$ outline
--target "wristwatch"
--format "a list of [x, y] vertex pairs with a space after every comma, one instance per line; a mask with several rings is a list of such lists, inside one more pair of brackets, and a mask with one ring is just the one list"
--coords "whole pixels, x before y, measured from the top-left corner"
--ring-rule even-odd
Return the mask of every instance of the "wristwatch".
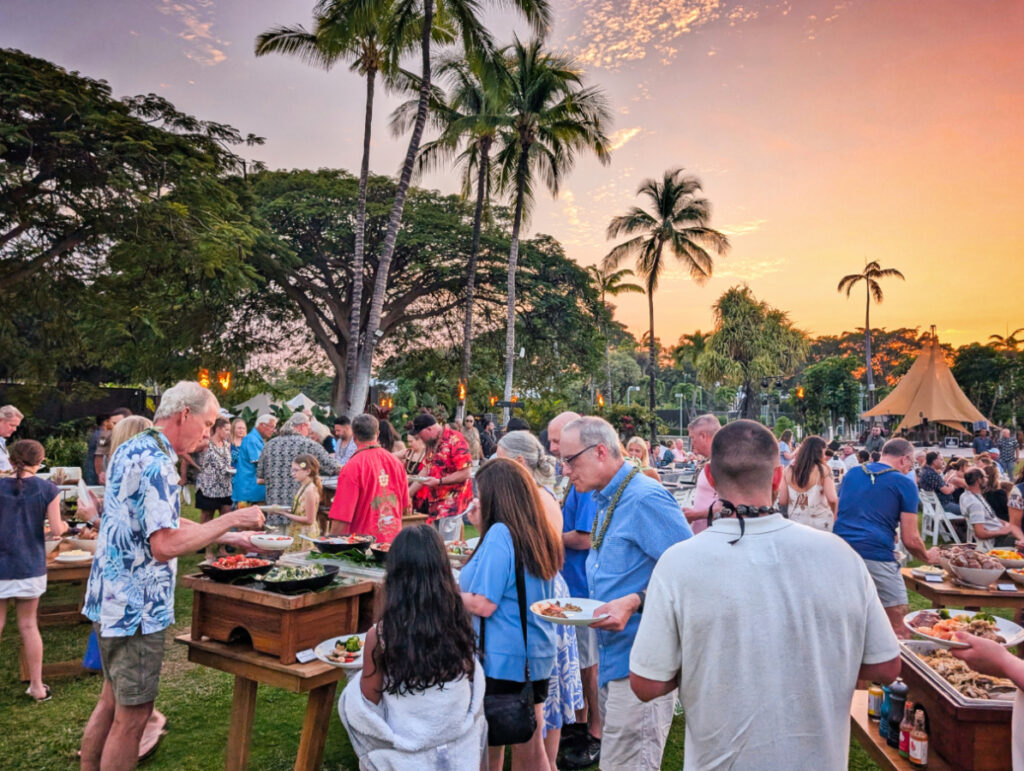
[[642, 613], [645, 605], [646, 599], [646, 590], [642, 590], [636, 593], [640, 599], [640, 603], [636, 611], [638, 613]]

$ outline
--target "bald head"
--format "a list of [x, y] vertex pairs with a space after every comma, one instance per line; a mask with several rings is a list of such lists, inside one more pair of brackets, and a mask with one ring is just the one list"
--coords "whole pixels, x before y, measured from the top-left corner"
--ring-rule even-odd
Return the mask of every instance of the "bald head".
[[557, 457], [560, 452], [560, 442], [563, 429], [570, 423], [582, 417], [578, 413], [570, 411], [566, 411], [561, 413], [552, 419], [547, 426], [548, 436], [548, 442], [551, 453]]
[[712, 442], [710, 466], [714, 485], [720, 497], [738, 505], [766, 505], [771, 503], [775, 470], [779, 463], [778, 443], [773, 434], [761, 424], [750, 420], [739, 420], [728, 424], [717, 431]]

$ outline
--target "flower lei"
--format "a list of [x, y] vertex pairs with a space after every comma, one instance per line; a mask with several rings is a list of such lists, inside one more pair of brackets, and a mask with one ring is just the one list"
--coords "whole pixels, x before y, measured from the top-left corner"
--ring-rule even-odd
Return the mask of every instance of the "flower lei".
[[[596, 550], [600, 549], [612, 517], [620, 499], [632, 478], [639, 473], [639, 469], [634, 466], [620, 485], [615, 492], [609, 504], [603, 525], [598, 533], [597, 538], [593, 541], [592, 548]], [[592, 528], [592, 532], [597, 531], [598, 518], [599, 514], [595, 511], [595, 516]]]

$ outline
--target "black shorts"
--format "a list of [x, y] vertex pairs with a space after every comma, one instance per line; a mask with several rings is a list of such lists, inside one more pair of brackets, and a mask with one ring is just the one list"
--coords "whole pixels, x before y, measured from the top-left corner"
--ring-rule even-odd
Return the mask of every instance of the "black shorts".
[[[499, 695], [516, 694], [520, 692], [523, 687], [523, 682], [486, 677], [486, 693]], [[530, 681], [533, 688], [534, 704], [542, 704], [546, 701], [549, 690], [549, 679]]]
[[195, 499], [195, 505], [197, 509], [208, 511], [218, 511], [222, 507], [232, 507], [233, 504], [231, 496], [217, 497], [209, 497], [205, 495], [197, 488]]

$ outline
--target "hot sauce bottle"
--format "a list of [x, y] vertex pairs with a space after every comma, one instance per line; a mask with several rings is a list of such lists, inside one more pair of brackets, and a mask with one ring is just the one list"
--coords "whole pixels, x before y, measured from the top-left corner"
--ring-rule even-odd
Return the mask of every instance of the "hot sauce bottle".
[[924, 767], [927, 765], [928, 753], [928, 737], [925, 731], [925, 718], [923, 710], [916, 710], [914, 718], [913, 728], [910, 734], [909, 751], [909, 759], [912, 765], [919, 767]]
[[910, 734], [913, 728], [914, 703], [907, 701], [904, 711], [903, 719], [899, 727], [898, 751], [901, 757], [908, 758], [909, 753]]

